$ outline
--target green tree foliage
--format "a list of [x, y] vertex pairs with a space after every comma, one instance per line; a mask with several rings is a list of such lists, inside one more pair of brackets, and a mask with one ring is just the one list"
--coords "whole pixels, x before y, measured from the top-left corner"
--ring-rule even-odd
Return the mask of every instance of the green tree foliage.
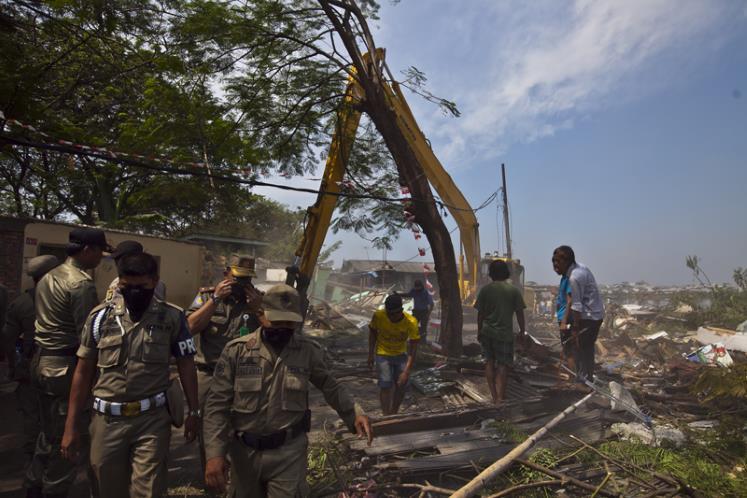
[[[115, 2], [64, 0], [41, 2], [17, 0], [7, 3], [0, 16], [0, 107], [8, 117], [30, 123], [58, 138], [150, 156], [163, 155], [176, 160], [175, 167], [188, 168], [183, 163], [206, 162], [211, 174], [251, 180], [271, 173], [293, 176], [321, 169], [351, 66], [325, 13], [316, 0], [248, 0], [233, 2], [206, 0], [127, 0]], [[69, 220], [174, 236], [196, 230], [237, 234], [235, 223], [244, 223], [248, 232], [257, 233], [264, 224], [252, 211], [272, 212], [268, 219], [298, 222], [302, 216], [252, 194], [248, 188], [232, 182], [160, 172], [86, 157], [0, 144], [0, 211], [16, 215]], [[387, 197], [398, 196], [399, 179], [391, 158], [373, 126], [363, 124], [354, 145], [346, 179], [352, 189]], [[403, 226], [402, 205], [380, 201], [343, 199], [332, 230], [353, 230], [366, 237], [376, 232], [375, 245], [388, 248]], [[454, 104], [435, 97], [424, 88], [425, 75], [411, 67], [402, 84], [454, 114]], [[368, 17], [375, 20], [378, 4], [371, 0], [357, 2]], [[11, 135], [33, 141], [42, 140], [38, 135], [13, 129]], [[300, 233], [298, 226], [281, 234]]]
[[[318, 57], [299, 56], [297, 61], [287, 60], [294, 50], [273, 33], [278, 29], [288, 37], [306, 39], [312, 26], [282, 22], [285, 7], [279, 2], [255, 2], [237, 9], [223, 2], [133, 1], [120, 2], [13, 2], [2, 16], [0, 49], [0, 106], [7, 116], [31, 123], [55, 137], [149, 156], [164, 155], [183, 162], [207, 161], [213, 174], [249, 178], [259, 173], [297, 174], [312, 169], [325, 134], [324, 116], [332, 113], [342, 80]], [[297, 223], [299, 217], [275, 203], [269, 203], [236, 183], [166, 174], [81, 156], [71, 156], [19, 147], [3, 147], [0, 159], [0, 208], [7, 213], [54, 219], [76, 219], [82, 222], [173, 235], [210, 225], [215, 229], [223, 218], [250, 223], [256, 232], [263, 224], [260, 218], [240, 215], [256, 204], [256, 210], [274, 211], [266, 220], [285, 216]], [[23, 133], [24, 139], [43, 141], [36, 133]], [[241, 63], [250, 53], [255, 66]]]

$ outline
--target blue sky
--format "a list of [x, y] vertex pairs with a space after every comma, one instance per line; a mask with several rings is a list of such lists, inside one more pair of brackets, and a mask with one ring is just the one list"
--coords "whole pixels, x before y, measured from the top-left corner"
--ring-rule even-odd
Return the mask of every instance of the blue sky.
[[[562, 243], [573, 245], [579, 259], [590, 266], [601, 283], [644, 280], [658, 284], [681, 284], [693, 281], [684, 264], [685, 255], [696, 253], [713, 281], [730, 281], [733, 268], [747, 264], [747, 2], [681, 0], [601, 1], [489, 1], [403, 0], [395, 6], [383, 0], [379, 21], [373, 22], [376, 43], [387, 49], [387, 62], [394, 73], [413, 65], [427, 74], [429, 91], [457, 102], [462, 117], [445, 117], [435, 106], [412, 94], [407, 97], [435, 152], [474, 207], [498, 187], [500, 162], [507, 163], [515, 256], [525, 264], [528, 279], [546, 283], [557, 281], [549, 262], [552, 249]], [[381, 253], [353, 234], [329, 235], [327, 241], [344, 240], [335, 258], [379, 258]], [[501, 249], [494, 204], [479, 213], [482, 250]], [[405, 231], [388, 259], [409, 259], [417, 254], [418, 243]], [[267, 196], [292, 205], [309, 205], [314, 197], [266, 191]]]

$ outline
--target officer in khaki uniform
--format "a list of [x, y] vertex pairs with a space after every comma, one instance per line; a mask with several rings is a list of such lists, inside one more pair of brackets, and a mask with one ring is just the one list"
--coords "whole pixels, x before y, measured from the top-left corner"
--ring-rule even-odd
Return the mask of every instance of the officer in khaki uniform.
[[88, 401], [93, 384], [93, 415], [90, 428], [91, 438], [90, 461], [101, 496], [107, 498], [143, 498], [160, 497], [166, 493], [167, 463], [172, 419], [167, 409], [166, 391], [169, 387], [169, 359], [174, 356], [190, 410], [185, 425], [185, 436], [188, 442], [195, 438], [198, 426], [197, 383], [193, 359], [195, 349], [183, 312], [177, 307], [153, 297], [158, 278], [157, 262], [150, 254], [143, 253], [124, 257], [118, 263], [120, 293], [110, 301], [95, 308], [88, 317], [77, 354], [79, 359], [73, 383], [61, 451], [69, 458], [76, 459], [80, 434], [80, 415]]
[[303, 320], [300, 314], [300, 299], [296, 290], [282, 283], [270, 289], [263, 298], [265, 325], [250, 334], [229, 342], [218, 361], [205, 404], [204, 430], [207, 460], [206, 483], [211, 487], [221, 491], [225, 489], [228, 469], [227, 455], [231, 462], [231, 496], [237, 498], [292, 497], [304, 493], [310, 412], [308, 408], [309, 383], [324, 392], [325, 399], [338, 413], [351, 431], [367, 437], [370, 443], [372, 436], [369, 420], [341, 384], [332, 375], [323, 349], [316, 343], [304, 337], [299, 330]]
[[64, 419], [67, 413], [71, 381], [77, 360], [75, 355], [80, 341], [80, 335], [89, 312], [99, 303], [93, 279], [86, 271], [98, 266], [105, 251], [111, 251], [102, 230], [87, 228], [76, 228], [70, 232], [66, 261], [44, 275], [36, 287], [35, 298], [36, 319], [34, 340], [37, 348], [31, 363], [31, 374], [32, 386], [39, 392], [40, 405], [41, 432], [37, 440], [33, 458], [26, 477], [29, 494], [38, 493], [39, 486], [43, 495], [65, 497], [77, 474], [76, 465], [63, 459], [60, 452], [60, 444], [64, 429]]
[[[132, 240], [126, 240], [119, 243], [111, 254], [112, 259], [117, 262], [124, 256], [143, 253], [145, 248], [139, 242]], [[119, 294], [119, 288], [118, 286], [119, 278], [115, 277], [108, 287], [104, 300], [105, 301], [111, 301], [115, 294]], [[155, 297], [162, 301], [166, 301], [166, 287], [162, 280], [159, 279], [155, 289]]]
[[[261, 312], [261, 293], [254, 288], [251, 281], [256, 276], [254, 258], [246, 257], [234, 257], [224, 273], [224, 279], [215, 287], [201, 288], [187, 313], [187, 317], [190, 330], [196, 339], [197, 354], [195, 358], [198, 378], [198, 393], [200, 408], [204, 411], [205, 397], [213, 376], [214, 370], [221, 353], [228, 342], [253, 331], [260, 326], [259, 316]], [[201, 463], [203, 471], [205, 467], [204, 439], [201, 431], [199, 439]]]
[[[3, 339], [14, 356], [9, 357], [9, 363], [12, 367], [12, 379], [18, 382], [16, 390], [16, 398], [23, 421], [24, 451], [30, 459], [33, 454], [36, 440], [40, 430], [38, 397], [34, 389], [30, 384], [30, 370], [29, 363], [34, 353], [35, 319], [35, 288], [33, 287], [23, 292], [10, 303], [7, 313]], [[56, 256], [48, 255], [33, 257], [28, 261], [26, 272], [33, 279], [35, 286], [45, 274], [60, 264]]]

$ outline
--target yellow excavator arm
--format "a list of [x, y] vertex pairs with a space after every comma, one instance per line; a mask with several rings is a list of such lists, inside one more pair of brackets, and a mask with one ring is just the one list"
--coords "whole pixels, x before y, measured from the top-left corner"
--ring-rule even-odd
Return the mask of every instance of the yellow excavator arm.
[[[361, 116], [360, 104], [366, 96], [352, 74], [349, 79], [343, 104], [337, 114], [337, 128], [331, 144], [317, 200], [307, 211], [306, 225], [302, 239], [296, 252], [294, 264], [288, 268], [287, 284], [293, 285], [304, 295], [317, 263], [319, 254], [329, 228], [346, 168]], [[480, 249], [478, 223], [473, 210], [431, 149], [425, 136], [419, 127], [398, 84], [390, 84], [382, 80], [382, 86], [390, 106], [397, 116], [397, 123], [413, 150], [429, 181], [458, 225], [461, 240], [459, 268], [460, 272], [460, 288], [463, 301], [467, 300], [476, 293], [480, 269]], [[378, 49], [377, 60], [383, 60], [384, 50]]]
[[361, 117], [360, 104], [363, 91], [352, 74], [349, 78], [344, 99], [337, 113], [336, 129], [330, 147], [317, 199], [314, 205], [307, 209], [306, 224], [301, 241], [296, 251], [294, 264], [287, 268], [286, 284], [295, 286], [303, 296], [308, 287], [318, 260], [319, 255], [328, 231], [341, 188], [342, 182]]

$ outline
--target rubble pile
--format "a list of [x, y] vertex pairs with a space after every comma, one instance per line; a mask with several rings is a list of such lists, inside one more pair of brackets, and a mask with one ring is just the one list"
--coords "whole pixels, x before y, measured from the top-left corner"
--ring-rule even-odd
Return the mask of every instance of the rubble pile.
[[[598, 338], [596, 393], [542, 437], [532, 451], [513, 461], [508, 470], [483, 489], [484, 496], [549, 496], [544, 492], [570, 496], [737, 496], [745, 489], [744, 460], [709, 443], [725, 428], [720, 420], [723, 413], [740, 417], [742, 428], [747, 414], [745, 399], [709, 403], [709, 393], [694, 388], [702, 372], [747, 364], [740, 332], [709, 328], [689, 332], [680, 326], [667, 330], [663, 327], [678, 320], [660, 320], [639, 314], [624, 326], [605, 327]], [[507, 400], [499, 407], [492, 405], [483, 372], [483, 363], [475, 347], [464, 350], [473, 355], [450, 359], [432, 350], [421, 352], [401, 414], [379, 418], [375, 374], [366, 368], [367, 349], [365, 321], [360, 321], [372, 308], [362, 310], [352, 304], [318, 308], [311, 317], [312, 326], [334, 328], [337, 333], [324, 337], [312, 328], [308, 333], [322, 337], [322, 342], [335, 360], [335, 371], [349, 384], [374, 419], [375, 441], [370, 447], [340, 427], [332, 433], [344, 449], [344, 457], [334, 471], [339, 478], [328, 479], [319, 496], [372, 497], [377, 496], [441, 496], [451, 494], [592, 390], [588, 386], [577, 384], [561, 367], [563, 360], [555, 325], [546, 318], [530, 322], [531, 339], [518, 350], [507, 388]]]

